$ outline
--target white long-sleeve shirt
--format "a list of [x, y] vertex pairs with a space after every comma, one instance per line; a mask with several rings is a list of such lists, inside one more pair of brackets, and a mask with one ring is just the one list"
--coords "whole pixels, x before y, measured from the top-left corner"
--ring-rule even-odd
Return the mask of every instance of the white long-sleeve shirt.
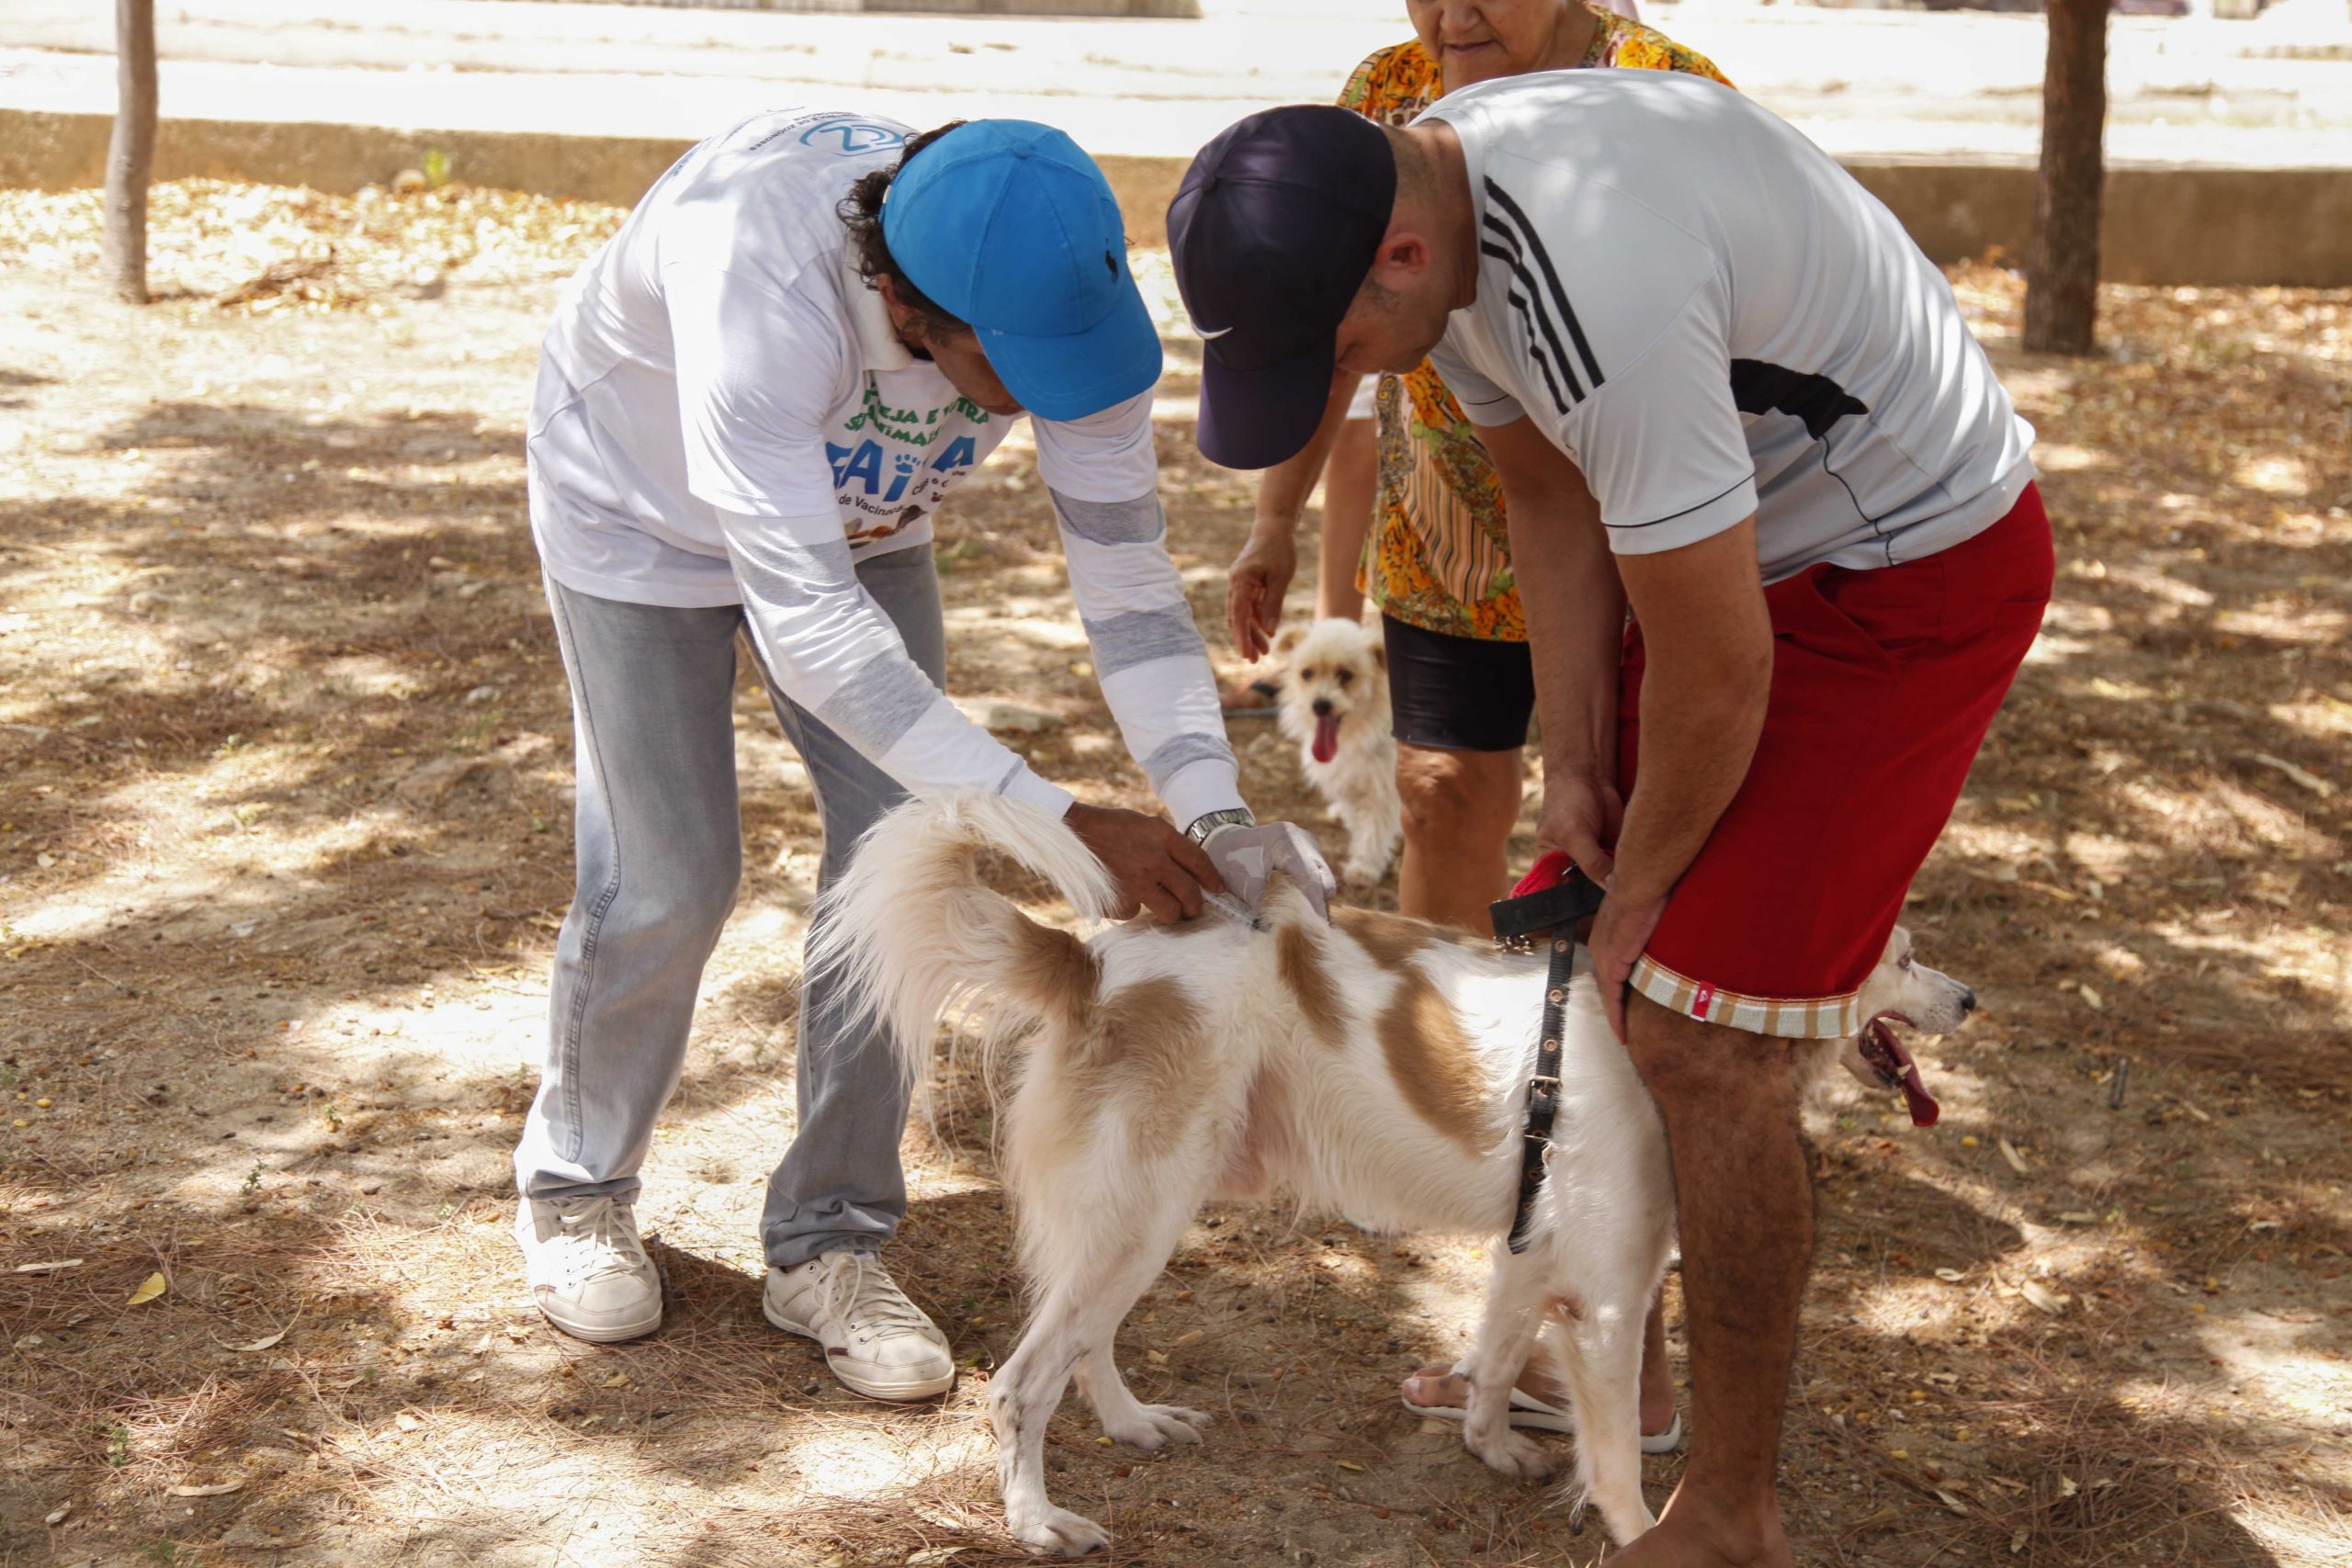
[[[928, 543], [939, 501], [1002, 440], [1012, 421], [979, 409], [899, 342], [880, 299], [856, 273], [837, 209], [859, 176], [898, 161], [907, 128], [851, 113], [786, 110], [762, 115], [691, 150], [648, 194], [613, 241], [572, 280], [547, 338], [529, 431], [532, 525], [547, 571], [570, 589], [627, 602], [687, 606], [741, 604], [764, 659], [790, 694], [915, 794], [996, 791], [1062, 810], [1072, 798], [962, 715], [914, 664], [892, 624], [857, 583], [857, 560]], [[1034, 421], [1035, 442], [1102, 690], [1130, 750], [1179, 824], [1241, 802], [1212, 674], [1164, 536], [1148, 393], [1080, 421]]]

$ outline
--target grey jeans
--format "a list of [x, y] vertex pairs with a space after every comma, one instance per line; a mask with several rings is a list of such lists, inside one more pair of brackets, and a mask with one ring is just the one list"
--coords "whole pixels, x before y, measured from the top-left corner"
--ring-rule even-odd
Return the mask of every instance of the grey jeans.
[[[668, 608], [603, 600], [549, 582], [549, 595], [573, 703], [577, 776], [575, 895], [556, 944], [548, 1058], [514, 1160], [517, 1190], [528, 1198], [634, 1197], [657, 1117], [680, 1080], [700, 976], [735, 898], [741, 862], [731, 704], [741, 608]], [[910, 1099], [886, 1041], [821, 985], [804, 987], [797, 1043], [797, 1135], [770, 1179], [761, 1231], [768, 1262], [788, 1268], [829, 1250], [872, 1250], [894, 1232], [907, 1202], [898, 1151]], [[905, 792], [819, 720], [792, 702], [762, 669], [775, 713], [805, 764], [821, 810], [820, 887], [840, 873], [860, 835]], [[933, 682], [944, 681], [945, 633], [930, 548], [917, 547], [865, 562], [856, 572]]]

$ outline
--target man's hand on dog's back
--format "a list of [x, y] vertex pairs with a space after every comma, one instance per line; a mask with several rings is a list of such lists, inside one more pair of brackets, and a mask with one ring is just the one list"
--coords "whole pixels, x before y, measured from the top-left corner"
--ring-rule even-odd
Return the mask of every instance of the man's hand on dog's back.
[[1208, 854], [1161, 818], [1129, 810], [1074, 803], [1063, 819], [1111, 874], [1117, 887], [1118, 906], [1105, 912], [1123, 919], [1144, 908], [1165, 924], [1199, 916], [1204, 892], [1224, 892], [1226, 887]]

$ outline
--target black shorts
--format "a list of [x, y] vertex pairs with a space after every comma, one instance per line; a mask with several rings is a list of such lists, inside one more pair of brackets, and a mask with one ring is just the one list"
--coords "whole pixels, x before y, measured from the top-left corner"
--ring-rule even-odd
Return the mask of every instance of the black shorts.
[[1430, 749], [1491, 752], [1517, 751], [1526, 741], [1534, 699], [1531, 654], [1525, 642], [1492, 640], [1430, 632], [1384, 615], [1382, 624], [1386, 654], [1395, 737], [1399, 743]]

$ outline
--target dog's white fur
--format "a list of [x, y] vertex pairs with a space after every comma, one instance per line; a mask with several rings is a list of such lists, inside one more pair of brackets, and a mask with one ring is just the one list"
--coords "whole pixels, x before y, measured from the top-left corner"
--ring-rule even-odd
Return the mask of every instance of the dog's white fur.
[[[1348, 853], [1339, 874], [1350, 888], [1362, 891], [1377, 886], [1390, 868], [1401, 833], [1401, 816], [1385, 649], [1380, 632], [1348, 619], [1329, 618], [1284, 627], [1274, 639], [1272, 652], [1283, 661], [1277, 724], [1285, 736], [1300, 745], [1300, 768], [1349, 833]], [[1317, 760], [1312, 750], [1319, 716], [1337, 719], [1337, 750], [1329, 762]]]
[[[1004, 1172], [1035, 1304], [1027, 1332], [989, 1385], [1008, 1528], [1031, 1551], [1077, 1556], [1109, 1540], [1101, 1525], [1051, 1503], [1045, 1489], [1045, 1429], [1073, 1374], [1112, 1438], [1148, 1450], [1198, 1440], [1206, 1415], [1136, 1400], [1113, 1359], [1115, 1329], [1171, 1255], [1203, 1202], [1284, 1192], [1386, 1230], [1498, 1236], [1511, 1218], [1545, 961], [1396, 916], [1338, 908], [1328, 927], [1286, 881], [1267, 893], [1262, 931], [1207, 919], [1175, 929], [1133, 921], [1086, 942], [1035, 921], [978, 880], [980, 852], [1000, 850], [1052, 884], [1083, 918], [1108, 908], [1112, 888], [1103, 871], [1061, 822], [1033, 805], [989, 797], [910, 804], [883, 818], [823, 900], [808, 961], [843, 971], [896, 1043], [910, 1076], [924, 1073], [940, 1016], [961, 1001], [1030, 1034], [1001, 1126]], [[1569, 996], [1559, 1111], [1530, 1248], [1515, 1257], [1498, 1244], [1470, 1369], [1465, 1444], [1498, 1471], [1533, 1478], [1551, 1469], [1544, 1449], [1509, 1426], [1508, 1395], [1547, 1317], [1577, 1420], [1577, 1479], [1621, 1543], [1655, 1522], [1641, 1495], [1637, 1391], [1643, 1318], [1666, 1267], [1673, 1225], [1671, 1180], [1661, 1124], [1588, 978]], [[1908, 963], [1909, 938], [1901, 932], [1865, 989], [1864, 1004], [1936, 1032], [1958, 1026], [1963, 987]]]

